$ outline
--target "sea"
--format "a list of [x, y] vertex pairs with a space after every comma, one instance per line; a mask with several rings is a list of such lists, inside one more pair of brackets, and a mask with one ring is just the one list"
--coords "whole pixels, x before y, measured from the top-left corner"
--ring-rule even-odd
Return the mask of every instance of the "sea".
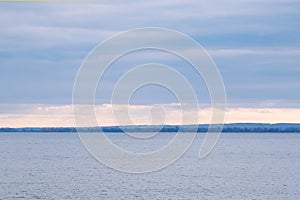
[[[160, 200], [177, 199], [196, 200], [200, 199], [207, 200], [232, 199], [237, 200], [283, 200], [295, 200], [300, 199], [300, 133], [223, 133], [213, 151], [203, 159], [198, 158], [199, 149], [205, 134], [199, 133], [188, 151], [175, 162], [163, 169], [147, 173], [135, 174], [118, 171], [107, 166], [96, 160], [84, 147], [76, 133], [0, 133], [0, 200], [17, 199], [106, 199], [131, 199]], [[108, 138], [117, 145], [129, 151], [144, 152], [154, 150], [168, 143], [174, 137], [174, 133], [160, 133], [156, 139], [138, 141], [122, 133], [107, 133]]]

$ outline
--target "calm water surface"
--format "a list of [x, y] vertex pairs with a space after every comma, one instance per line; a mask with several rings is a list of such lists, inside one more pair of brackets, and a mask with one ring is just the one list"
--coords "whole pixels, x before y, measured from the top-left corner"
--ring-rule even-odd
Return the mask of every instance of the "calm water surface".
[[[130, 174], [118, 172], [103, 165], [94, 159], [83, 147], [76, 133], [0, 133], [0, 199], [143, 199], [248, 199], [288, 199], [293, 200], [300, 199], [300, 134], [272, 134], [268, 133], [260, 134], [231, 134], [227, 133], [222, 135], [215, 149], [209, 156], [202, 160], [197, 159], [199, 149], [204, 135], [199, 133], [195, 142], [186, 154], [175, 163], [164, 169], [156, 172], [144, 174]], [[130, 151], [143, 152], [156, 149], [168, 143], [174, 135], [170, 134], [161, 134], [152, 140], [135, 140], [122, 134], [109, 134], [109, 138], [118, 145]]]

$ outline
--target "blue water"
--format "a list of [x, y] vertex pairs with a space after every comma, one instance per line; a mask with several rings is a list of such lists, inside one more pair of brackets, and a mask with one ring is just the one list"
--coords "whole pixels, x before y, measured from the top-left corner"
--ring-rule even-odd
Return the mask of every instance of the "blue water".
[[[272, 134], [268, 133], [260, 134], [223, 134], [216, 147], [210, 155], [201, 161], [197, 157], [199, 148], [204, 134], [200, 134], [188, 152], [174, 164], [160, 171], [144, 174], [132, 174], [122, 173], [109, 168], [98, 162], [86, 151], [75, 133], [0, 133], [0, 199], [143, 199], [284, 199], [300, 199], [300, 134]], [[121, 146], [130, 150], [145, 151], [157, 148], [167, 143], [175, 135], [171, 134], [160, 135], [157, 140], [141, 144], [120, 133], [108, 135], [112, 141]]]

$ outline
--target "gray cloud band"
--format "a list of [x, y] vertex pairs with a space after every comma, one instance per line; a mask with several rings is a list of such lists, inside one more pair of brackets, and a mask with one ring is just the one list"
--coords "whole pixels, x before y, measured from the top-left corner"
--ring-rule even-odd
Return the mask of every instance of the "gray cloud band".
[[[127, 54], [133, 51], [147, 49], [159, 49], [176, 55], [189, 62], [202, 77], [206, 84], [210, 95], [213, 114], [211, 120], [211, 124], [206, 135], [199, 152], [200, 158], [203, 158], [209, 154], [214, 147], [221, 133], [225, 115], [226, 99], [224, 85], [220, 74], [216, 66], [210, 57], [200, 45], [189, 37], [183, 34], [173, 30], [158, 28], [140, 28], [121, 33], [106, 40], [98, 45], [87, 57], [82, 64], [75, 80], [73, 92], [73, 110], [75, 123], [77, 127], [97, 126], [98, 124], [94, 110], [95, 100], [95, 92], [98, 84], [105, 71], [109, 68], [110, 64], [122, 56]], [[195, 126], [190, 133], [177, 132], [173, 140], [165, 146], [158, 150], [145, 153], [133, 153], [120, 148], [112, 143], [103, 132], [97, 133], [84, 133], [79, 129], [77, 130], [80, 138], [85, 147], [96, 159], [104, 164], [117, 170], [132, 173], [140, 173], [149, 172], [161, 169], [176, 161], [190, 147], [197, 133], [197, 129]], [[119, 80], [114, 89], [111, 101], [116, 124], [132, 124], [127, 108], [121, 109], [115, 109], [114, 104], [121, 101], [128, 103], [130, 98], [134, 91], [146, 84], [157, 84], [169, 89], [176, 97], [181, 106], [182, 124], [193, 123], [198, 123], [198, 116], [193, 116], [187, 120], [185, 117], [185, 112], [191, 105], [198, 110], [198, 101], [194, 91], [188, 80], [176, 70], [170, 67], [156, 63], [151, 63], [136, 67], [123, 75]], [[125, 88], [121, 87], [125, 81], [129, 87]], [[137, 138], [137, 134], [126, 133]]]

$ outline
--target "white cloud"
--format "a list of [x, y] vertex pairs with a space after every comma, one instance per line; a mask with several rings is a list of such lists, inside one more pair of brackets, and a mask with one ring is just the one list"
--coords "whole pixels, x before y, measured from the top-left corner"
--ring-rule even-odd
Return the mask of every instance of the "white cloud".
[[[0, 113], [0, 127], [58, 127], [75, 126], [73, 118], [72, 105], [31, 105], [19, 105], [19, 111], [11, 112], [9, 111]], [[199, 123], [210, 123], [212, 113], [210, 107], [201, 107], [198, 113], [196, 109], [191, 109], [181, 112], [179, 104], [164, 104], [160, 107], [156, 106], [153, 111], [153, 105], [114, 105], [115, 108], [123, 111], [128, 108], [133, 124], [181, 124], [182, 116], [184, 117], [187, 122], [197, 114], [199, 117]], [[264, 108], [236, 107], [228, 107], [226, 110], [226, 118], [225, 123], [245, 122], [270, 123], [300, 123], [300, 108], [278, 108], [274, 107]], [[95, 112], [100, 126], [117, 125], [127, 125], [115, 122], [112, 112], [112, 107], [109, 103], [95, 106]], [[119, 118], [118, 122], [126, 122], [126, 120]], [[116, 117], [123, 117], [120, 115]]]
[[277, 49], [279, 48], [270, 48], [266, 49], [261, 48], [257, 49], [212, 49], [208, 50], [209, 54], [213, 56], [232, 56], [251, 55], [264, 55], [283, 56], [300, 56], [300, 49], [283, 48]]

